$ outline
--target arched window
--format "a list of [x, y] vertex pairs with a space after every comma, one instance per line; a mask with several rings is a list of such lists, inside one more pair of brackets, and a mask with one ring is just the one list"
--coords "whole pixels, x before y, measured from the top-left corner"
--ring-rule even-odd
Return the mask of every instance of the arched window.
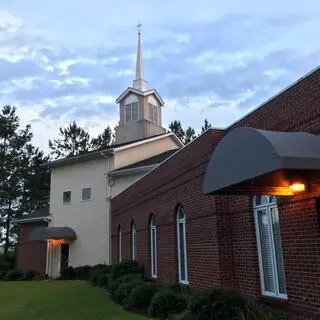
[[151, 274], [152, 278], [156, 278], [157, 276], [157, 241], [156, 226], [154, 216], [151, 216], [150, 223], [150, 239], [151, 259]]
[[182, 283], [186, 284], [188, 283], [187, 262], [187, 256], [186, 235], [186, 229], [185, 216], [183, 206], [179, 205], [176, 212], [177, 233], [178, 255], [179, 282]]
[[284, 266], [282, 246], [280, 232], [279, 215], [278, 211], [277, 200], [275, 196], [255, 196], [253, 200], [257, 240], [259, 260], [260, 273], [262, 292], [265, 295], [283, 298], [287, 298], [285, 275]]
[[121, 262], [122, 258], [122, 237], [121, 228], [119, 224], [118, 231], [118, 262]]
[[132, 260], [135, 260], [137, 258], [136, 251], [136, 226], [134, 222], [135, 221], [132, 221], [131, 228], [131, 248]]

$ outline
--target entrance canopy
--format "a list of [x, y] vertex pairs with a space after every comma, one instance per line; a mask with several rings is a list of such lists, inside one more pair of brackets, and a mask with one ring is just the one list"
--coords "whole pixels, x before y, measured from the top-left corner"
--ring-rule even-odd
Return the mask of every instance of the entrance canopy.
[[68, 227], [38, 227], [31, 231], [29, 235], [28, 239], [32, 241], [37, 241], [56, 240], [76, 240], [77, 237], [75, 232], [72, 228]]
[[261, 130], [250, 128], [238, 128], [231, 131], [223, 138], [215, 149], [212, 155], [206, 171], [203, 186], [203, 192], [206, 194], [273, 194], [288, 195], [292, 194], [289, 188], [290, 184], [296, 181], [305, 181], [309, 174], [315, 170], [320, 170], [320, 136], [315, 135], [302, 132], [280, 132]]

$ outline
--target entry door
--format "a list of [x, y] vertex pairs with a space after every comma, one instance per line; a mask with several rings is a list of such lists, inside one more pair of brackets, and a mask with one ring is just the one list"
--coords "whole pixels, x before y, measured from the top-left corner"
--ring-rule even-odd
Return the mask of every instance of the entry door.
[[69, 251], [69, 244], [61, 244], [61, 248], [60, 263], [60, 270], [63, 270], [68, 267]]

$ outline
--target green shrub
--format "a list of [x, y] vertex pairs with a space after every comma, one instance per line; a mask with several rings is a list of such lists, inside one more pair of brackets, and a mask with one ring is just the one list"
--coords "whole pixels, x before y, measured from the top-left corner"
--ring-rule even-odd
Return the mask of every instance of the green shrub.
[[[106, 265], [100, 264], [95, 266], [94, 265], [91, 269], [90, 276], [90, 283], [94, 286], [99, 286], [99, 278], [101, 278], [100, 281], [101, 283], [101, 279], [105, 287], [108, 283], [109, 274], [111, 269], [111, 267]], [[101, 276], [105, 274], [107, 279]], [[102, 277], [103, 278], [105, 279], [102, 280]]]
[[130, 274], [139, 274], [144, 275], [144, 266], [138, 263], [137, 261], [133, 260], [123, 260], [123, 261], [113, 266], [111, 270], [111, 276], [112, 280], [115, 280], [125, 275]]
[[128, 302], [129, 297], [133, 289], [139, 285], [143, 284], [143, 280], [141, 279], [134, 279], [128, 282], [124, 282], [119, 285], [112, 296], [113, 300], [123, 305], [126, 305]]
[[39, 277], [39, 272], [32, 270], [28, 270], [30, 271], [25, 272], [22, 277], [21, 280], [34, 280]]
[[21, 270], [17, 269], [13, 269], [13, 270], [8, 271], [5, 277], [7, 279], [5, 280], [11, 281], [15, 281], [21, 279], [23, 276], [23, 272]]
[[75, 278], [75, 279], [79, 280], [83, 280], [88, 281], [90, 279], [90, 275], [92, 267], [88, 265], [84, 265], [86, 266], [82, 266], [74, 268]]
[[104, 271], [106, 273], [110, 273], [112, 268], [112, 266], [110, 265], [102, 264], [98, 264], [91, 267], [91, 272], [95, 272], [97, 270]]
[[166, 287], [167, 285], [169, 289], [176, 293], [180, 293], [181, 294], [186, 295], [190, 294], [190, 289], [189, 285], [185, 285], [180, 283], [175, 283], [171, 284], [167, 284]]
[[189, 306], [190, 315], [193, 320], [221, 320], [238, 318], [242, 311], [246, 309], [247, 302], [245, 298], [236, 293], [235, 292], [221, 289], [217, 289], [209, 289], [203, 290], [197, 294], [192, 297]]
[[61, 271], [60, 279], [63, 280], [74, 280], [75, 278], [75, 272], [73, 267], [69, 266], [70, 267], [67, 267], [62, 270]]
[[149, 308], [148, 312], [149, 316], [154, 317], [158, 319], [167, 319], [170, 314], [175, 314], [180, 313], [185, 310], [187, 306], [187, 302], [186, 298], [182, 293], [176, 292], [171, 289], [167, 288], [163, 288], [158, 291], [152, 298]]
[[113, 297], [115, 296], [115, 293], [118, 288], [124, 283], [128, 283], [134, 280], [138, 280], [136, 279], [143, 281], [143, 277], [141, 274], [137, 274], [133, 273], [135, 274], [128, 274], [121, 277], [117, 279], [113, 280], [111, 275], [110, 274], [108, 281], [109, 279], [108, 287], [110, 296]]
[[5, 276], [10, 268], [10, 264], [7, 262], [3, 261], [1, 262], [0, 263], [0, 280]]
[[129, 297], [127, 307], [130, 309], [138, 310], [147, 311], [149, 306], [151, 302], [151, 300], [158, 290], [158, 285], [153, 283], [143, 283], [143, 284], [136, 286], [132, 291]]
[[264, 307], [253, 301], [249, 300], [244, 310], [241, 310], [239, 317], [239, 320], [278, 320], [280, 319], [278, 315], [268, 310]]
[[109, 281], [108, 276], [110, 276], [106, 273], [99, 273], [98, 277], [97, 278], [97, 286], [102, 287], [108, 287], [108, 283]]

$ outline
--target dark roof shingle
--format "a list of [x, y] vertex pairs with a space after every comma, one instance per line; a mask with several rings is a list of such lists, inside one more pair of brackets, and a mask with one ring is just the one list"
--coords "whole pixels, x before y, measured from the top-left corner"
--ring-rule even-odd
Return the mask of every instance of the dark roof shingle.
[[26, 220], [38, 218], [44, 218], [50, 215], [49, 211], [49, 207], [42, 207], [44, 208], [39, 208], [28, 214], [23, 214], [16, 218], [16, 220]]

